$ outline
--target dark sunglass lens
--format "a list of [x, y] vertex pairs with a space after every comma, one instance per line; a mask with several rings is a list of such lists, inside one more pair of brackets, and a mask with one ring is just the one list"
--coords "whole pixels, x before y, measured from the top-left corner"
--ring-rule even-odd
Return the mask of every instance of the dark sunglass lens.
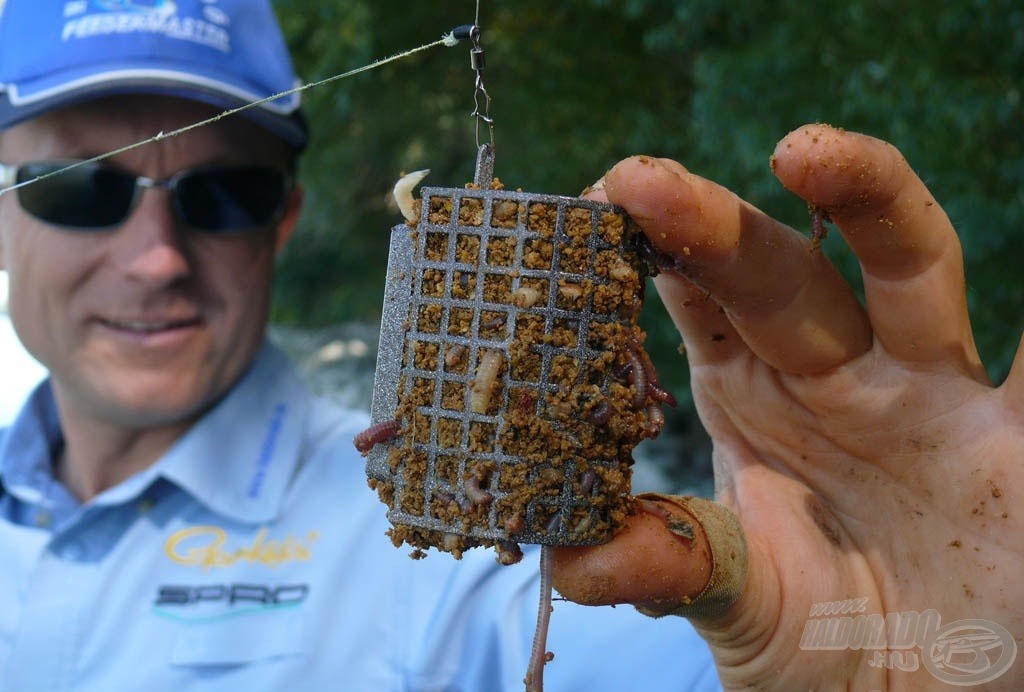
[[[97, 164], [85, 164], [19, 189], [18, 197], [22, 207], [36, 218], [55, 225], [85, 229], [97, 229], [114, 226], [122, 222], [130, 209], [134, 193], [134, 177], [124, 173], [102, 167]], [[29, 164], [19, 168], [18, 182], [27, 181], [58, 170], [66, 165], [58, 162]]]
[[183, 177], [177, 184], [178, 202], [184, 219], [194, 228], [210, 232], [237, 231], [263, 226], [273, 221], [281, 211], [285, 195], [285, 175], [274, 168], [248, 167], [237, 167], [198, 172]]

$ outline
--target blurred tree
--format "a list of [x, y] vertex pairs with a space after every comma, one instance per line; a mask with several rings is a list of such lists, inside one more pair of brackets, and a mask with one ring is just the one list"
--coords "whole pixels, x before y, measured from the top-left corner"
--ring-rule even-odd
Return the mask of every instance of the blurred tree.
[[[803, 122], [822, 121], [872, 134], [897, 144], [945, 208], [962, 236], [969, 284], [968, 296], [979, 348], [995, 381], [1004, 378], [1024, 324], [1024, 292], [1018, 272], [1024, 261], [1024, 113], [1021, 89], [1024, 70], [1024, 7], [1017, 0], [981, 0], [939, 4], [922, 0], [809, 3], [790, 0], [742, 3], [693, 0], [658, 32], [658, 41], [699, 44], [690, 117], [693, 134], [685, 160], [690, 166], [739, 191], [770, 213], [800, 224], [800, 207], [765, 172], [766, 156], [782, 133]], [[856, 263], [836, 233], [825, 247], [854, 282], [859, 278]]]
[[[619, 158], [640, 152], [677, 158], [693, 170], [738, 191], [761, 208], [803, 229], [808, 226], [806, 210], [773, 180], [766, 164], [776, 141], [789, 130], [807, 121], [825, 121], [893, 141], [927, 182], [961, 231], [968, 268], [970, 302], [979, 346], [995, 380], [1004, 376], [1024, 322], [1024, 294], [1019, 273], [1024, 253], [1024, 109], [1020, 85], [1024, 69], [1024, 9], [1018, 0], [977, 0], [946, 4], [922, 0], [853, 0], [843, 3], [809, 3], [796, 0], [573, 0], [559, 3], [522, 0], [508, 3], [482, 2], [481, 15], [497, 148], [497, 174], [507, 185], [539, 192], [575, 194]], [[439, 48], [306, 94], [304, 102], [315, 133], [302, 170], [308, 193], [308, 213], [282, 261], [273, 316], [279, 322], [317, 324], [378, 319], [390, 227], [401, 219], [388, 200], [389, 189], [402, 171], [432, 168], [427, 185], [458, 185], [471, 179], [475, 153], [472, 86], [467, 43], [453, 49]], [[474, 1], [402, 3], [392, 0], [278, 0], [277, 5], [301, 76], [311, 82], [433, 40], [453, 26], [473, 21]], [[652, 300], [644, 318], [657, 362], [670, 362], [679, 338]], [[855, 283], [857, 263], [833, 232], [825, 248]], [[666, 368], [665, 379], [678, 388], [685, 380], [685, 368]]]

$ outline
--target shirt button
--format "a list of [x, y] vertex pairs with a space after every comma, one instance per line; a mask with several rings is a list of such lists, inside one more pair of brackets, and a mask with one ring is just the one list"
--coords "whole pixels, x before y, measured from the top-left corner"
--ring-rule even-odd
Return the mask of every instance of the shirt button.
[[52, 515], [47, 510], [39, 510], [34, 517], [34, 522], [37, 527], [46, 528], [50, 526], [52, 522]]

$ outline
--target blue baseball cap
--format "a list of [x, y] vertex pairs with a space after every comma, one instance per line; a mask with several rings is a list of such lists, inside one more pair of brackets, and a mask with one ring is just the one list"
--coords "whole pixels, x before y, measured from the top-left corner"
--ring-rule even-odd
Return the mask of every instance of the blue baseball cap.
[[[65, 106], [100, 97], [121, 94], [161, 94], [201, 101], [217, 108], [230, 109], [295, 88], [300, 84], [269, 0], [0, 0], [0, 129]], [[300, 150], [309, 137], [297, 92], [245, 110], [243, 114]]]

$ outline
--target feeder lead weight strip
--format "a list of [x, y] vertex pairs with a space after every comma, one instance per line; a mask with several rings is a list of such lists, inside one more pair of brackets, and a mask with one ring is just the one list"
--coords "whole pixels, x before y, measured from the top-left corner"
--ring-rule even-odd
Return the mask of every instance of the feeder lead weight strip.
[[487, 189], [491, 187], [494, 177], [494, 150], [492, 144], [484, 144], [478, 146], [478, 153], [475, 171], [474, 180], [475, 185], [481, 189]]

